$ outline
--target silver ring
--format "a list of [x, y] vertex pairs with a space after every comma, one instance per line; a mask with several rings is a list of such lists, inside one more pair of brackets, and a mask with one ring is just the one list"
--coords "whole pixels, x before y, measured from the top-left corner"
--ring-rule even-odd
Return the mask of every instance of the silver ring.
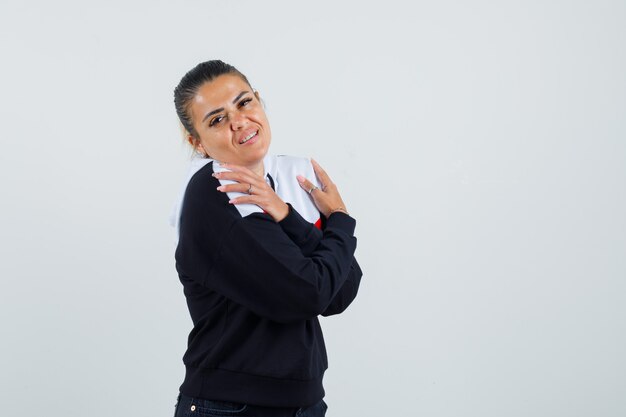
[[311, 194], [314, 190], [319, 189], [317, 186], [313, 186], [308, 192], [310, 196]]
[[252, 183], [251, 185], [250, 183], [249, 188], [247, 192], [249, 194], [251, 194], [252, 190]]

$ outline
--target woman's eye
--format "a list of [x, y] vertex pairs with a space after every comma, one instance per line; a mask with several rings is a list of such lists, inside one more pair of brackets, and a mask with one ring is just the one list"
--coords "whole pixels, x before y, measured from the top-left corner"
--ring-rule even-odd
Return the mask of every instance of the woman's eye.
[[217, 123], [221, 122], [221, 121], [223, 118], [223, 116], [218, 116], [216, 117], [210, 121], [209, 126], [213, 126]]
[[246, 106], [248, 103], [252, 101], [252, 99], [251, 98], [247, 98], [243, 100], [239, 103], [241, 107]]

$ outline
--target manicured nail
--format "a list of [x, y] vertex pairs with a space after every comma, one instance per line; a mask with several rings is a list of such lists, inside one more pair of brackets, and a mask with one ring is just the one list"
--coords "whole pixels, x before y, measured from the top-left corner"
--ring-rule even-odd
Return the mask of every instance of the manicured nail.
[[223, 191], [225, 187], [223, 186], [218, 186], [217, 189], [219, 191]]
[[305, 180], [305, 178], [301, 175], [297, 175], [297, 179], [299, 183], [303, 183]]

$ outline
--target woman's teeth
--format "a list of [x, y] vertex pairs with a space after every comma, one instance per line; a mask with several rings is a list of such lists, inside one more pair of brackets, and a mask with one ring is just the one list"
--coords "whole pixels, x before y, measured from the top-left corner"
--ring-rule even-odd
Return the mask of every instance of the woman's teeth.
[[241, 144], [245, 143], [258, 134], [258, 131], [252, 133], [246, 137], [240, 142]]

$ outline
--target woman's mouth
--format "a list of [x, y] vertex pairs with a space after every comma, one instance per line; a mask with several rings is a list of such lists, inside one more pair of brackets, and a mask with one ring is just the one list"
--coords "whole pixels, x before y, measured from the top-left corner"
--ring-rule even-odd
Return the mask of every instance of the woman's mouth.
[[257, 137], [258, 133], [258, 130], [249, 134], [240, 141], [240, 144], [244, 144], [256, 137]]

